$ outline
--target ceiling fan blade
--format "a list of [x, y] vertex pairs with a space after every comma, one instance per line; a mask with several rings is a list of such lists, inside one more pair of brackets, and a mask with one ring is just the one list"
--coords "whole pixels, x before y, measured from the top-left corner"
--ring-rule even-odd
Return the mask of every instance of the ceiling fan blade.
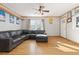
[[34, 8], [32, 8], [37, 11], [39, 10]]
[[40, 10], [41, 9], [45, 8], [45, 6], [39, 6]]
[[41, 10], [44, 12], [49, 12], [49, 10]]

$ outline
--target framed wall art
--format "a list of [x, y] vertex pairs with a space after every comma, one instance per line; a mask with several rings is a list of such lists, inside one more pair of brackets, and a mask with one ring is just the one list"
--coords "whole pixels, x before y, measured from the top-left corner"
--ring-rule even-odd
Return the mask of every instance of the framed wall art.
[[20, 20], [17, 16], [16, 20], [16, 24], [20, 24]]
[[79, 29], [79, 17], [76, 17], [76, 27], [78, 27]]
[[5, 11], [4, 10], [0, 10], [0, 21], [5, 22]]
[[72, 18], [68, 18], [67, 20], [67, 24], [68, 23], [72, 22]]
[[69, 11], [67, 14], [67, 23], [73, 22], [72, 21], [72, 11]]
[[10, 23], [14, 23], [14, 16], [10, 14], [9, 15], [9, 19]]

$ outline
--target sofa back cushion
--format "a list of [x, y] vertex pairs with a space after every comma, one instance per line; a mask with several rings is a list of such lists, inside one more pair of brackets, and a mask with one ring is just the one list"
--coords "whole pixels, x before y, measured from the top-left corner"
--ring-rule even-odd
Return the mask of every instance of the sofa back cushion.
[[17, 35], [16, 31], [11, 31], [10, 33], [12, 37]]
[[17, 36], [18, 35], [21, 35], [23, 33], [21, 32], [23, 31], [20, 30], [16, 31]]
[[21, 34], [29, 34], [31, 32], [28, 30], [23, 30], [23, 33]]
[[3, 39], [10, 38], [10, 33], [8, 32], [0, 32], [0, 39]]
[[45, 31], [43, 30], [36, 30], [36, 34], [44, 34]]
[[34, 30], [29, 30], [29, 34], [36, 34], [36, 31]]
[[24, 30], [23, 33], [26, 34], [44, 34], [45, 31], [43, 30]]

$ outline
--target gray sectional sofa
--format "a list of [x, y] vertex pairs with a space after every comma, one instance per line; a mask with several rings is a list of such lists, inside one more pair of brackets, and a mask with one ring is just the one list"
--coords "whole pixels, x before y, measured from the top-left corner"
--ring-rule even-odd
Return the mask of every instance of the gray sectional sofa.
[[[10, 51], [21, 43], [25, 40], [30, 39], [36, 39], [38, 34], [46, 35], [44, 33], [46, 32], [43, 30], [14, 30], [12, 31], [1, 31], [0, 34], [0, 51]], [[41, 36], [40, 35], [40, 37], [41, 37]], [[47, 37], [47, 39], [48, 39], [48, 38]]]

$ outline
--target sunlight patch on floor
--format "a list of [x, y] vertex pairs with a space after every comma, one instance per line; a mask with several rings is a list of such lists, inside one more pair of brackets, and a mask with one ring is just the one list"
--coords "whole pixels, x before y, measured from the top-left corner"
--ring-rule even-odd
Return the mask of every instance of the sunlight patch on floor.
[[64, 52], [78, 52], [79, 48], [79, 47], [68, 44], [60, 42], [57, 42], [57, 47], [56, 48]]
[[76, 51], [71, 49], [63, 46], [61, 45], [57, 45], [60, 47], [55, 47], [58, 49], [64, 52], [78, 52]]
[[79, 50], [79, 47], [72, 45], [64, 43], [60, 43], [60, 44], [73, 48]]
[[31, 43], [30, 42], [29, 47], [30, 52], [35, 52], [37, 48], [35, 43]]

